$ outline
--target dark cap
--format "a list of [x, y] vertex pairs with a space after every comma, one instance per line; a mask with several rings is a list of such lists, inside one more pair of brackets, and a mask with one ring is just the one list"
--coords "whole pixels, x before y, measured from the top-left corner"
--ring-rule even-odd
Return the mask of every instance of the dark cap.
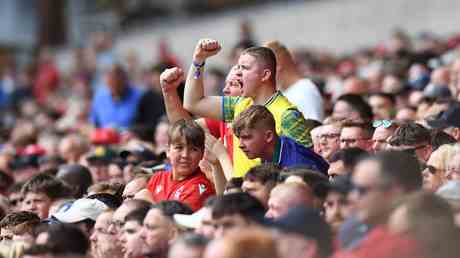
[[156, 160], [156, 156], [151, 150], [144, 146], [140, 145], [133, 148], [125, 149], [120, 152], [119, 155], [122, 159], [126, 159], [129, 157], [127, 156], [133, 155], [138, 157], [142, 159], [142, 161], [145, 161]]
[[88, 162], [100, 162], [109, 163], [116, 158], [116, 154], [114, 150], [106, 146], [99, 146], [94, 149], [91, 152], [88, 156], [87, 159]]
[[330, 227], [321, 216], [319, 211], [311, 207], [303, 206], [299, 206], [290, 209], [286, 215], [280, 218], [275, 220], [271, 223], [274, 228], [286, 233], [293, 233], [301, 235], [308, 239], [316, 240], [321, 253], [326, 254], [324, 257], [328, 257], [333, 250], [332, 237], [332, 232]]
[[428, 120], [427, 121], [428, 125], [434, 128], [458, 127], [460, 127], [460, 103], [456, 103], [456, 104], [451, 105], [448, 110], [445, 111], [438, 114], [434, 119]]
[[316, 185], [314, 189], [315, 193], [319, 196], [323, 196], [325, 197], [330, 191], [334, 191], [345, 195], [349, 193], [352, 189], [353, 188], [350, 176], [348, 175], [338, 175], [328, 182], [323, 182]]

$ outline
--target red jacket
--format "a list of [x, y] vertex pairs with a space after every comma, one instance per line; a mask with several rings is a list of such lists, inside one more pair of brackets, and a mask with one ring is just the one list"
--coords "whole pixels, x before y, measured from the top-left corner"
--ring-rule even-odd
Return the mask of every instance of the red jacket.
[[359, 246], [353, 250], [349, 251], [337, 251], [331, 258], [405, 258], [421, 258], [420, 251], [416, 241], [407, 237], [390, 233], [384, 226], [379, 226], [372, 230]]
[[154, 176], [149, 180], [147, 188], [151, 193], [155, 202], [159, 202], [165, 200], [176, 200], [184, 203], [190, 206], [194, 212], [202, 207], [205, 200], [210, 196], [215, 195], [215, 191], [213, 185], [199, 169], [197, 171], [185, 179], [179, 181], [173, 180], [171, 171], [162, 171], [156, 172]]

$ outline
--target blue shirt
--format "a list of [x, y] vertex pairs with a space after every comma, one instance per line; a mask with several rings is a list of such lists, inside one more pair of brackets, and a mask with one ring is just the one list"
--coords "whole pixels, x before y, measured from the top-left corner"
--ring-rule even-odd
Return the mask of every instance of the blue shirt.
[[113, 99], [109, 89], [106, 87], [98, 89], [93, 99], [92, 107], [90, 117], [91, 122], [97, 127], [105, 128], [110, 127], [121, 129], [125, 129], [130, 127], [134, 123], [137, 113], [138, 106], [142, 95], [141, 91], [132, 87], [127, 87], [125, 94], [120, 99], [116, 100]]
[[310, 149], [298, 143], [294, 140], [288, 137], [284, 136], [280, 136], [277, 145], [274, 155], [273, 160], [274, 163], [279, 165], [284, 168], [285, 167], [290, 167], [303, 166], [320, 172], [326, 175], [329, 165], [322, 157]]

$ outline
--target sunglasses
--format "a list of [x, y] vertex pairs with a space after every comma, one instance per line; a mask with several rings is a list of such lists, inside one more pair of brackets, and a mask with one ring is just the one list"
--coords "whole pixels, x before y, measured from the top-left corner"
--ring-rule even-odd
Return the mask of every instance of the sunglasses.
[[372, 126], [375, 128], [381, 127], [386, 128], [388, 128], [392, 126], [394, 122], [392, 120], [388, 120], [384, 119], [385, 120], [377, 120], [373, 121]]

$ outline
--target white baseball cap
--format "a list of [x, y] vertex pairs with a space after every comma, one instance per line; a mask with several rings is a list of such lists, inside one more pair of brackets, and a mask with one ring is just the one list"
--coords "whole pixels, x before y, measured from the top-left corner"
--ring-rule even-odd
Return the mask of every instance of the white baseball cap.
[[110, 208], [106, 204], [96, 199], [81, 198], [75, 201], [70, 208], [65, 211], [57, 213], [53, 215], [58, 221], [65, 223], [75, 223], [80, 222], [86, 219], [89, 219], [95, 221], [99, 215]]

